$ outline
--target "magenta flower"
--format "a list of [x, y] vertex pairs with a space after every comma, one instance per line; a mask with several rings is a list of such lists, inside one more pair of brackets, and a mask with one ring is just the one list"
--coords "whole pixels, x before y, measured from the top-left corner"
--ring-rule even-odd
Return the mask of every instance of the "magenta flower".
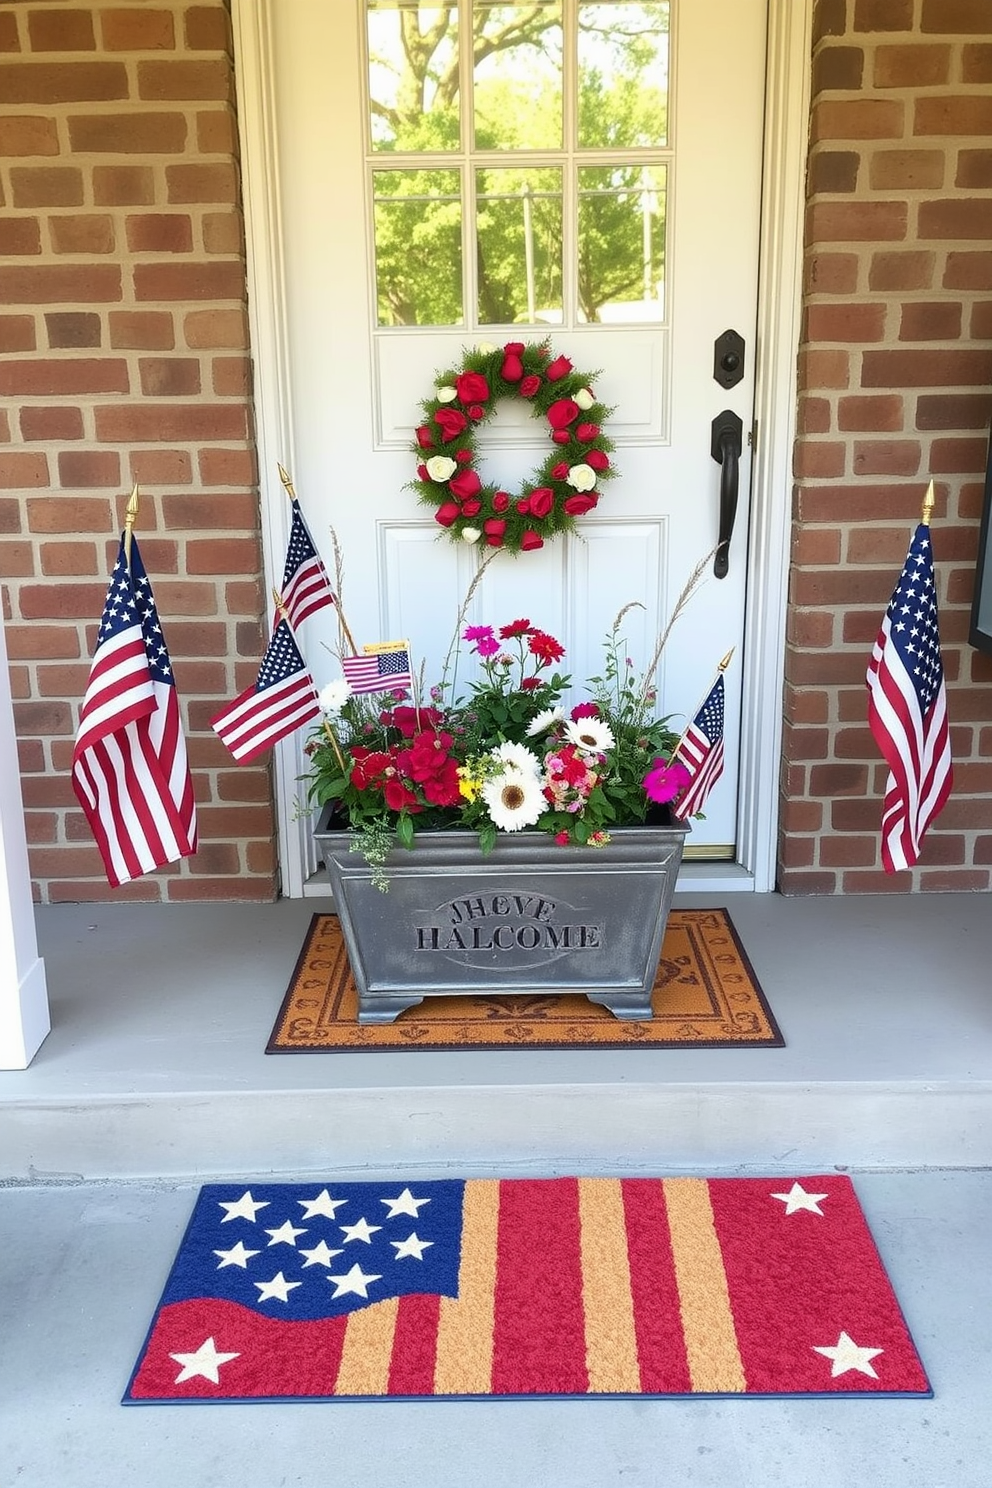
[[576, 705], [571, 711], [570, 717], [574, 721], [578, 721], [585, 717], [599, 717], [599, 707], [595, 702], [589, 701]]
[[674, 799], [688, 783], [690, 778], [688, 770], [680, 761], [670, 762], [658, 757], [642, 782], [645, 792], [650, 799], [657, 803], [665, 803]]

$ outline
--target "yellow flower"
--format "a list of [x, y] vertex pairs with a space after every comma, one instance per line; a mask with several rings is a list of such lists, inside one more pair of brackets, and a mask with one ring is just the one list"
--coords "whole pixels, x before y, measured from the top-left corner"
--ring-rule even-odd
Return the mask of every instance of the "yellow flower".
[[481, 779], [474, 778], [465, 767], [460, 767], [458, 771], [459, 779], [459, 787], [461, 796], [471, 803], [476, 799], [483, 783]]

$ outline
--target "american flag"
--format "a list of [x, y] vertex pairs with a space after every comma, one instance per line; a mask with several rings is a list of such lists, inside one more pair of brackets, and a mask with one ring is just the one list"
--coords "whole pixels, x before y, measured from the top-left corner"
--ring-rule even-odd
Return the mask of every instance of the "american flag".
[[907, 1392], [930, 1391], [848, 1177], [836, 1174], [798, 1179], [615, 1178], [487, 1179], [426, 1181], [212, 1184], [203, 1188], [124, 1399], [125, 1403], [361, 1397]]
[[889, 768], [882, 813], [881, 842], [882, 862], [886, 873], [911, 868], [917, 860], [926, 831], [950, 795], [953, 776], [946, 707], [946, 693], [940, 643], [930, 527], [922, 522], [914, 533], [905, 564], [874, 645], [867, 673], [869, 722], [874, 738]]
[[303, 517], [299, 502], [295, 497], [292, 502], [292, 522], [281, 592], [281, 598], [293, 627], [297, 628], [309, 616], [323, 607], [336, 604], [336, 599], [323, 563], [318, 554]]
[[260, 666], [256, 682], [210, 722], [212, 726], [239, 763], [248, 763], [277, 742], [321, 714], [315, 685], [286, 618], [278, 618]]
[[342, 668], [353, 693], [378, 693], [412, 686], [408, 645], [404, 643], [385, 643], [382, 647], [366, 646], [362, 655], [342, 657]]
[[110, 580], [73, 751], [72, 784], [102, 857], [109, 882], [115, 887], [197, 851], [196, 811], [177, 694], [170, 661], [151, 589], [135, 539], [131, 539], [129, 562], [123, 536]]
[[676, 816], [684, 820], [701, 811], [708, 794], [723, 772], [725, 695], [724, 681], [721, 673], [684, 735], [677, 752], [677, 757], [689, 771], [690, 780], [673, 809]]

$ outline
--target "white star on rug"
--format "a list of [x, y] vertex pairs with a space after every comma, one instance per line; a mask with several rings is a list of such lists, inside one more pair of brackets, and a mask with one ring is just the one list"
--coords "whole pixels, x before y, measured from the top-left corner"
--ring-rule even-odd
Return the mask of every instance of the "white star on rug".
[[228, 1250], [215, 1249], [213, 1253], [221, 1258], [217, 1269], [233, 1265], [247, 1268], [249, 1259], [259, 1254], [259, 1250], [248, 1250], [240, 1240], [232, 1249]]
[[396, 1250], [395, 1260], [411, 1257], [421, 1260], [423, 1259], [423, 1251], [434, 1244], [434, 1242], [422, 1240], [414, 1232], [404, 1241], [399, 1242], [393, 1241], [389, 1242]]
[[214, 1338], [210, 1337], [193, 1353], [171, 1353], [170, 1357], [183, 1366], [175, 1381], [177, 1384], [200, 1375], [215, 1384], [219, 1384], [219, 1366], [240, 1356], [237, 1352], [223, 1353], [216, 1350]]
[[257, 1282], [253, 1283], [259, 1291], [258, 1302], [274, 1299], [287, 1303], [289, 1291], [301, 1285], [299, 1282], [288, 1281], [280, 1270], [269, 1282]]
[[346, 1242], [358, 1240], [370, 1245], [372, 1234], [378, 1231], [383, 1227], [370, 1225], [364, 1217], [353, 1225], [341, 1227]]
[[368, 1287], [372, 1282], [381, 1279], [381, 1275], [370, 1275], [363, 1273], [360, 1266], [356, 1262], [346, 1275], [329, 1275], [327, 1279], [335, 1284], [334, 1299], [350, 1293], [368, 1299]]
[[326, 1188], [313, 1200], [296, 1200], [304, 1210], [303, 1218], [310, 1219], [319, 1216], [334, 1218], [337, 1210], [348, 1202], [347, 1200], [333, 1200]]
[[801, 1184], [794, 1182], [790, 1190], [786, 1193], [773, 1193], [771, 1197], [783, 1201], [786, 1205], [785, 1214], [790, 1215], [799, 1211], [804, 1210], [823, 1216], [818, 1204], [830, 1196], [824, 1192], [816, 1194], [805, 1191]]
[[877, 1380], [878, 1376], [870, 1360], [884, 1351], [880, 1348], [858, 1347], [847, 1333], [842, 1331], [835, 1346], [813, 1346], [814, 1350], [832, 1360], [831, 1377], [835, 1378], [853, 1369]]
[[227, 1201], [219, 1201], [221, 1207], [228, 1211], [221, 1222], [225, 1223], [237, 1218], [243, 1218], [255, 1223], [257, 1211], [264, 1207], [268, 1207], [268, 1201], [255, 1201], [248, 1189], [239, 1200], [233, 1202]]
[[419, 1215], [419, 1207], [430, 1202], [429, 1198], [415, 1199], [410, 1189], [406, 1187], [400, 1195], [394, 1198], [380, 1200], [380, 1202], [388, 1206], [387, 1218], [391, 1218], [401, 1215], [408, 1215], [416, 1219]]
[[335, 1256], [342, 1253], [341, 1249], [330, 1249], [324, 1240], [321, 1240], [318, 1245], [309, 1249], [300, 1247], [300, 1254], [307, 1256], [304, 1266], [319, 1265], [329, 1266], [331, 1259]]
[[292, 1222], [288, 1220], [278, 1228], [266, 1229], [266, 1233], [271, 1236], [268, 1245], [285, 1244], [295, 1247], [297, 1236], [306, 1233], [306, 1229], [292, 1226]]

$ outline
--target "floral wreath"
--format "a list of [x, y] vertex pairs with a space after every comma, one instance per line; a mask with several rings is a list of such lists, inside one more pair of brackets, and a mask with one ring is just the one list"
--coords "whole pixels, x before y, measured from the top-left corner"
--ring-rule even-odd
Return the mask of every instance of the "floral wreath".
[[[599, 502], [598, 484], [615, 474], [608, 454], [615, 446], [602, 432], [603, 423], [613, 411], [600, 403], [588, 384], [596, 374], [577, 373], [567, 356], [553, 357], [549, 342], [536, 343], [508, 342], [501, 348], [485, 343], [466, 353], [462, 366], [437, 375], [434, 393], [422, 402], [423, 421], [416, 429], [417, 479], [410, 484], [452, 540], [484, 544], [516, 553], [541, 548], [547, 539], [575, 529], [575, 519], [593, 509]], [[533, 415], [547, 420], [554, 447], [518, 495], [485, 483], [477, 470], [476, 430], [494, 415], [499, 400], [516, 396], [530, 403]]]

